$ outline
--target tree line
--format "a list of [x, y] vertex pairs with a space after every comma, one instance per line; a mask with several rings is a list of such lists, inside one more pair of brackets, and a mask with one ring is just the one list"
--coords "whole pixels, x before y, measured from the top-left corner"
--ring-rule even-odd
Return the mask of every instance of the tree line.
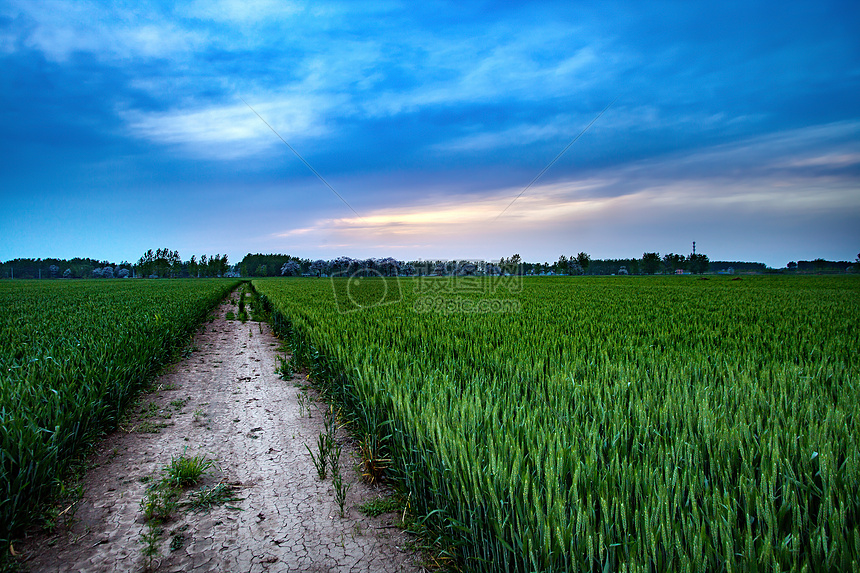
[[[57, 258], [35, 259], [19, 258], [0, 263], [0, 278], [35, 279], [123, 278], [130, 277], [173, 278], [234, 276], [253, 277], [297, 276], [326, 276], [358, 273], [389, 276], [467, 275], [471, 274], [576, 275], [602, 275], [619, 274], [650, 275], [654, 274], [740, 272], [784, 272], [783, 269], [770, 269], [764, 263], [739, 261], [710, 261], [706, 254], [696, 253], [685, 255], [673, 253], [645, 252], [641, 258], [615, 259], [592, 259], [588, 253], [580, 252], [575, 255], [562, 255], [554, 262], [525, 262], [518, 253], [495, 261], [456, 260], [423, 260], [401, 261], [391, 257], [358, 259], [343, 256], [331, 260], [303, 258], [286, 254], [248, 254], [237, 264], [231, 267], [226, 254], [193, 256], [184, 262], [176, 250], [161, 248], [145, 252], [135, 264], [124, 261], [118, 263], [88, 258], [61, 259]], [[822, 258], [789, 262], [784, 270], [801, 273], [860, 272], [860, 253], [854, 261], [829, 261]]]
[[844, 261], [829, 261], [822, 258], [818, 258], [811, 261], [802, 260], [789, 262], [786, 268], [790, 271], [801, 273], [814, 273], [853, 272], [860, 272], [860, 254], [859, 252], [854, 262]]
[[229, 266], [227, 254], [203, 255], [198, 259], [195, 254], [187, 261], [183, 261], [177, 251], [165, 248], [154, 250], [150, 249], [141, 256], [136, 265], [136, 269], [141, 276], [151, 278], [198, 278], [211, 277], [238, 276], [234, 269]]
[[269, 277], [280, 276], [283, 265], [291, 261], [297, 264], [303, 269], [307, 269], [311, 262], [309, 259], [304, 259], [286, 254], [254, 254], [248, 253], [237, 265], [238, 272], [244, 277]]
[[126, 261], [117, 263], [89, 258], [76, 258], [71, 259], [49, 258], [43, 259], [19, 258], [0, 263], [0, 278], [31, 279], [39, 279], [104, 278], [106, 268], [110, 277], [121, 276], [127, 272], [131, 273], [132, 265]]
[[18, 258], [0, 264], [0, 278], [31, 279], [46, 279], [135, 278], [147, 277], [152, 278], [173, 278], [238, 276], [234, 268], [230, 267], [227, 255], [202, 255], [199, 259], [195, 256], [184, 262], [177, 251], [165, 248], [146, 251], [134, 265], [125, 260], [120, 263], [87, 258], [60, 259], [56, 258], [36, 259]]
[[562, 255], [556, 262], [525, 262], [519, 254], [501, 258], [497, 261], [473, 260], [424, 260], [402, 261], [390, 257], [382, 258], [355, 259], [344, 256], [328, 260], [321, 259], [313, 260], [289, 255], [267, 254], [247, 254], [237, 266], [240, 276], [253, 277], [298, 276], [329, 276], [361, 274], [366, 275], [397, 276], [467, 275], [479, 274], [484, 275], [519, 274], [523, 275], [556, 274], [566, 275], [639, 274], [674, 274], [680, 271], [698, 274], [718, 271], [736, 264], [739, 270], [765, 270], [765, 265], [761, 263], [749, 263], [711, 262], [705, 254], [692, 254], [688, 256], [671, 253], [661, 256], [658, 252], [644, 253], [642, 259], [593, 259], [585, 251], [569, 256]]
[[[711, 262], [706, 254], [694, 253], [686, 256], [674, 253], [668, 253], [661, 256], [659, 252], [644, 252], [642, 258], [614, 259], [592, 259], [587, 252], [580, 252], [576, 255], [561, 255], [556, 262], [532, 263], [522, 262], [520, 255], [516, 254], [507, 259], [501, 258], [500, 265], [504, 268], [516, 267], [518, 273], [527, 275], [542, 274], [581, 275], [642, 274], [646, 275], [686, 273], [699, 274], [721, 270], [725, 262]], [[748, 265], [760, 265], [762, 270], [767, 267], [761, 263], [748, 263]]]

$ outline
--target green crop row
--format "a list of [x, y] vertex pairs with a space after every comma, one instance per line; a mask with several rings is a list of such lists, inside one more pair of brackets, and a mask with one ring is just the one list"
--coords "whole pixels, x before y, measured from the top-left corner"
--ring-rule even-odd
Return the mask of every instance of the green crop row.
[[213, 280], [177, 281], [39, 282], [0, 282], [0, 487], [0, 541], [6, 541], [28, 523], [32, 513], [61, 479], [71, 459], [104, 431], [115, 428], [122, 411], [142, 385], [162, 366], [176, 346], [186, 341], [196, 325], [235, 285], [237, 281]]
[[483, 278], [257, 280], [253, 283], [272, 308], [275, 325], [290, 342], [297, 360], [348, 413], [357, 432], [374, 441], [374, 449], [395, 460], [390, 474], [410, 491], [412, 505], [466, 571], [857, 571], [860, 557], [860, 388], [859, 384], [860, 282], [851, 278], [753, 277], [698, 280], [688, 277], [543, 278], [525, 279], [508, 290]]

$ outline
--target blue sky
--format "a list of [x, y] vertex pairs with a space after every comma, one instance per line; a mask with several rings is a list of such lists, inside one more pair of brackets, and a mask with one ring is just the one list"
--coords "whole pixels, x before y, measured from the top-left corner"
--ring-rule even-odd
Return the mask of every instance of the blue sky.
[[[276, 252], [308, 257], [497, 258], [518, 252], [528, 261], [549, 261], [584, 250], [596, 258], [637, 257], [645, 251], [689, 253], [692, 241], [713, 260], [756, 260], [776, 267], [801, 258], [855, 259], [860, 248], [860, 6], [855, 2], [420, 2], [294, 2], [221, 0], [180, 3], [5, 0], [0, 1], [0, 258], [88, 256], [116, 261], [137, 259], [147, 248], [168, 247], [183, 255], [225, 253], [236, 263], [247, 252]], [[502, 216], [498, 216], [541, 170], [613, 100], [614, 104]], [[327, 188], [244, 103], [243, 98], [332, 185], [352, 209]]]

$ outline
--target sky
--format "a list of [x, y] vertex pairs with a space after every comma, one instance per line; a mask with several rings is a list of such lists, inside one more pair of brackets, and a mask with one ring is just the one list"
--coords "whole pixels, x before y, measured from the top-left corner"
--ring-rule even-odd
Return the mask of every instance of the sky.
[[860, 250], [860, 9], [857, 1], [777, 2], [604, 1], [600, 2], [289, 2], [270, 0], [198, 0], [189, 2], [0, 0], [0, 259], [76, 256], [135, 261], [149, 248], [168, 247], [187, 259], [193, 254], [227, 254], [234, 264], [247, 253], [283, 253], [309, 258], [496, 259], [518, 253], [527, 261], [542, 262], [585, 251], [595, 258], [640, 258], [645, 251], [690, 254], [692, 243], [712, 260], [760, 261], [777, 268], [792, 260], [854, 260]]

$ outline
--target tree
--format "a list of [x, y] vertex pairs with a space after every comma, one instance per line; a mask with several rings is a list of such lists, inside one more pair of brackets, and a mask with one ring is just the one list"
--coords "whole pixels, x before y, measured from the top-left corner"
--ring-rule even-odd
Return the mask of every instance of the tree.
[[341, 275], [346, 273], [350, 267], [352, 263], [352, 258], [345, 256], [340, 256], [335, 259], [331, 260], [328, 264], [330, 271], [333, 276], [337, 274]]
[[153, 273], [160, 277], [165, 277], [167, 273], [166, 249], [158, 248], [155, 252], [155, 257], [153, 261]]
[[113, 268], [109, 266], [105, 266], [102, 270], [102, 274], [103, 278], [107, 278], [109, 279], [114, 278], [114, 270]]
[[128, 278], [129, 274], [130, 274], [129, 269], [125, 268], [121, 268], [118, 272], [117, 270], [116, 276], [119, 278]]
[[388, 257], [377, 261], [377, 266], [379, 270], [383, 276], [396, 276], [399, 274], [400, 264], [393, 257]]
[[505, 272], [511, 274], [522, 274], [523, 270], [522, 265], [522, 259], [519, 254], [515, 254], [507, 260], [503, 258], [499, 261], [504, 273]]
[[[178, 251], [165, 248], [159, 248], [154, 251], [151, 248], [144, 253], [135, 265], [141, 276], [149, 276], [150, 278], [167, 277], [176, 277], [181, 276], [183, 265]], [[123, 262], [120, 266], [125, 267], [129, 263]], [[112, 270], [119, 273], [119, 268]]]
[[64, 272], [62, 277], [67, 279], [72, 277], [72, 272], [70, 268], [67, 268]]
[[369, 258], [362, 261], [357, 261], [360, 263], [360, 267], [359, 271], [360, 275], [369, 276], [374, 276], [376, 273], [372, 271], [378, 271], [378, 261], [374, 258]]
[[787, 269], [791, 271], [795, 271], [796, 270], [798, 265], [797, 262], [793, 261], [790, 261], [787, 265]]
[[556, 270], [559, 274], [563, 273], [567, 274], [569, 269], [568, 266], [568, 259], [565, 255], [561, 255], [558, 260], [556, 264]]
[[701, 274], [709, 270], [709, 260], [706, 254], [691, 254], [688, 259], [689, 268], [692, 273], [697, 274]]
[[56, 278], [60, 268], [56, 265], [53, 264], [49, 266], [49, 271], [51, 275], [51, 278]]
[[678, 270], [682, 270], [686, 269], [687, 262], [684, 255], [669, 253], [663, 257], [663, 260], [666, 272], [671, 274]]
[[576, 257], [576, 261], [582, 270], [583, 274], [587, 272], [588, 267], [591, 262], [591, 256], [584, 252], [579, 252]]
[[181, 258], [177, 250], [171, 251], [173, 252], [168, 251], [167, 262], [170, 270], [169, 271], [171, 277], [176, 277], [180, 276], [182, 268], [182, 263]]
[[301, 274], [301, 266], [297, 262], [293, 261], [288, 261], [282, 266], [281, 271], [281, 275], [286, 276], [295, 276]]
[[205, 267], [207, 274], [206, 276], [214, 276], [221, 277], [225, 275], [229, 269], [228, 257], [225, 253], [222, 257], [220, 253], [213, 256], [210, 256], [207, 262], [205, 254], [201, 258], [200, 267]]
[[318, 259], [311, 264], [309, 268], [309, 271], [317, 276], [321, 276], [325, 272], [327, 267], [328, 267], [328, 263], [322, 259]]
[[155, 256], [151, 248], [142, 255], [137, 264], [137, 268], [142, 276], [149, 276], [155, 274], [154, 260], [155, 262]]
[[644, 252], [642, 258], [643, 271], [645, 274], [652, 275], [659, 269], [661, 260], [660, 256], [658, 252]]

